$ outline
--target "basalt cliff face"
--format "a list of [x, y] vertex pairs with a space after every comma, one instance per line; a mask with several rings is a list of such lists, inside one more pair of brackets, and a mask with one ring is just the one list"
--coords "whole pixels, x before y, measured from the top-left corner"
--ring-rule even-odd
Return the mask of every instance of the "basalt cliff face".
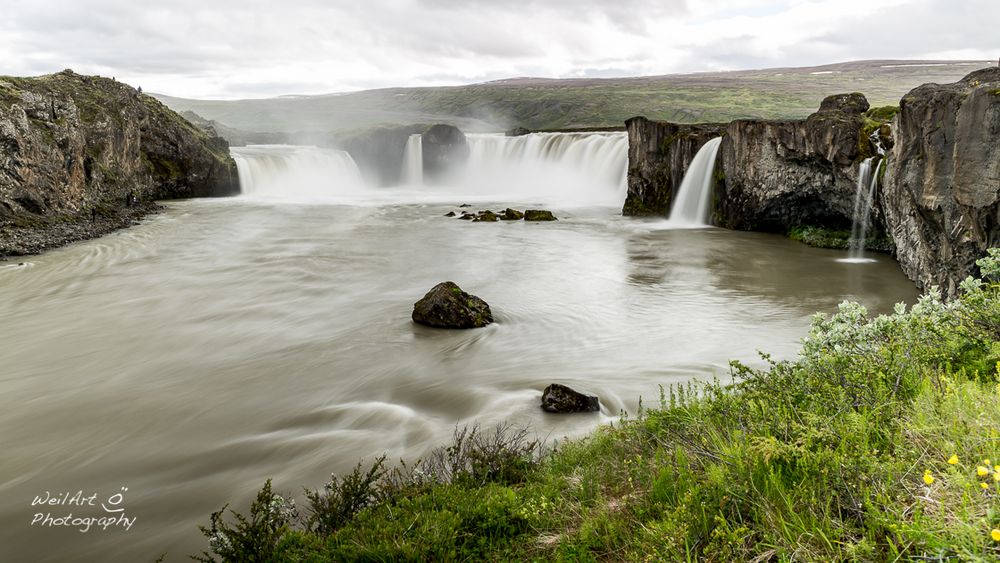
[[[860, 162], [876, 153], [870, 132], [880, 130], [887, 151], [884, 174], [872, 208], [872, 228], [887, 235], [903, 270], [922, 290], [937, 285], [947, 294], [953, 294], [964, 277], [977, 274], [975, 262], [988, 248], [1000, 245], [1000, 69], [990, 68], [975, 72], [956, 84], [928, 84], [914, 89], [902, 99], [898, 113], [887, 125], [888, 116], [870, 108], [861, 94], [846, 94], [828, 97], [818, 111], [804, 120], [774, 121], [738, 120], [723, 127], [678, 125], [635, 118], [629, 121], [629, 192], [622, 212], [627, 215], [667, 214], [672, 197], [697, 149], [713, 136], [723, 136], [716, 164], [713, 223], [726, 228], [782, 232], [805, 226], [839, 229], [850, 229]], [[677, 142], [678, 136], [703, 127], [707, 133], [687, 142]]]
[[983, 256], [987, 248], [1000, 246], [1000, 68], [987, 68], [973, 73], [956, 83], [947, 85], [927, 84], [912, 90], [901, 100], [899, 113], [893, 123], [895, 145], [890, 153], [880, 199], [890, 234], [896, 245], [898, 260], [905, 273], [923, 287], [936, 285], [950, 295], [965, 276], [977, 274], [974, 261]]
[[636, 117], [625, 121], [629, 145], [628, 152], [627, 194], [623, 209], [623, 215], [642, 216], [666, 216], [675, 197], [685, 174], [698, 149], [708, 141], [721, 135], [725, 128], [725, 124], [679, 124], [650, 120], [644, 117]]
[[716, 170], [721, 169], [715, 194], [714, 223], [732, 229], [783, 232], [800, 225], [818, 226], [833, 229], [850, 228], [859, 162], [862, 156], [858, 146], [868, 142], [862, 135], [863, 115], [870, 107], [862, 94], [833, 95], [824, 100], [819, 110], [804, 120], [776, 121], [735, 121], [726, 126]]
[[[0, 255], [31, 253], [69, 240], [101, 234], [102, 226], [123, 212], [134, 215], [134, 208], [150, 205], [153, 200], [162, 199], [232, 195], [239, 192], [237, 171], [224, 139], [209, 136], [154, 99], [109, 78], [82, 76], [65, 70], [57, 74], [34, 78], [0, 77], [0, 227]], [[19, 230], [44, 230], [50, 227], [57, 232], [50, 241], [39, 243]], [[70, 226], [75, 223], [91, 225], [77, 230]]]

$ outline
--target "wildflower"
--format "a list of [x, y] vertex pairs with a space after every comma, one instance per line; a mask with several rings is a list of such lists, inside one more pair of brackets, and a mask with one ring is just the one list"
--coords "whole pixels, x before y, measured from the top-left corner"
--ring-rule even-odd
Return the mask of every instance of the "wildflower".
[[985, 476], [989, 474], [989, 470], [987, 467], [983, 466], [977, 466], [977, 475], [980, 476]]
[[953, 454], [947, 461], [948, 464], [953, 465], [957, 465], [959, 462], [958, 456]]
[[995, 541], [1000, 542], [1000, 529], [993, 529], [991, 532], [991, 538]]
[[989, 484], [985, 482], [981, 483], [981, 488], [985, 490], [988, 489], [989, 489]]
[[986, 466], [990, 466], [991, 464], [990, 459], [985, 459], [983, 462], [984, 465]]
[[993, 480], [996, 481], [1000, 481], [1000, 472], [995, 472], [993, 475]]
[[931, 485], [934, 481], [935, 480], [933, 476], [931, 475], [930, 470], [927, 470], [923, 476], [923, 480], [927, 485]]
[[998, 466], [994, 466], [994, 472], [999, 473], [1000, 473], [1000, 465], [996, 465]]

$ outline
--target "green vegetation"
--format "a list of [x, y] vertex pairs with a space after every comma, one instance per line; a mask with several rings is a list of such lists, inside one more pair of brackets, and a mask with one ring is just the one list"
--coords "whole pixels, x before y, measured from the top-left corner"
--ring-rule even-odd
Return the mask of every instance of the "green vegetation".
[[967, 279], [957, 299], [946, 303], [932, 290], [908, 310], [900, 303], [893, 314], [871, 318], [860, 304], [844, 303], [834, 315], [817, 315], [797, 361], [774, 362], [764, 354], [765, 370], [732, 363], [732, 383], [672, 388], [661, 394], [660, 406], [543, 456], [525, 434], [503, 426], [492, 434], [460, 430], [453, 444], [412, 467], [384, 470], [383, 459], [308, 495], [309, 515], [299, 517], [290, 502], [265, 485], [247, 516], [237, 515], [233, 525], [216, 512], [205, 531], [213, 551], [201, 560], [248, 561], [543, 560], [865, 561], [876, 560], [997, 560], [1000, 549], [1000, 248], [978, 262], [984, 281]]
[[[787, 234], [789, 238], [817, 248], [848, 250], [850, 246], [851, 232], [847, 230], [830, 229], [813, 226], [798, 226], [791, 229]], [[866, 237], [864, 249], [887, 253], [892, 252], [894, 245], [892, 241], [885, 233], [873, 232]]]
[[928, 82], [949, 83], [960, 79], [976, 67], [957, 64], [934, 66], [887, 65], [879, 61], [861, 61], [820, 67], [688, 74], [631, 78], [554, 80], [535, 78], [514, 79], [462, 86], [434, 88], [394, 88], [348, 93], [340, 95], [224, 101], [192, 100], [160, 96], [173, 110], [194, 112], [203, 117], [245, 131], [295, 132], [363, 129], [378, 125], [448, 122], [468, 131], [485, 130], [500, 131], [519, 126], [534, 130], [619, 126], [627, 119], [638, 115], [681, 123], [726, 122], [736, 119], [780, 119], [803, 118], [816, 111], [825, 96], [862, 89], [872, 105], [894, 104], [911, 89]]

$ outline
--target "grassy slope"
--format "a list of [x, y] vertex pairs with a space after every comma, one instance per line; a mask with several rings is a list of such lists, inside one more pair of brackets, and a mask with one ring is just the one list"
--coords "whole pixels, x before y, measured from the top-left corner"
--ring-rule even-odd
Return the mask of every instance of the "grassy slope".
[[517, 79], [457, 87], [379, 89], [339, 95], [289, 97], [257, 100], [219, 101], [192, 100], [160, 96], [175, 111], [189, 110], [232, 127], [249, 131], [332, 131], [392, 123], [402, 124], [447, 121], [468, 129], [500, 130], [516, 126], [538, 129], [596, 126], [620, 126], [625, 119], [638, 115], [678, 122], [722, 122], [740, 118], [799, 118], [812, 113], [826, 95], [861, 90], [873, 105], [896, 105], [903, 94], [926, 82], [951, 83], [987, 63], [966, 64], [953, 62], [939, 66], [912, 66], [919, 61], [863, 61], [817, 67], [611, 79]]
[[309, 495], [309, 507], [298, 522], [285, 500], [264, 487], [249, 518], [234, 527], [218, 512], [206, 533], [222, 560], [336, 561], [465, 560], [609, 560], [800, 561], [998, 560], [1000, 553], [1000, 249], [979, 263], [992, 284], [966, 283], [962, 298], [945, 304], [931, 293], [911, 309], [873, 319], [857, 304], [844, 304], [833, 317], [817, 316], [798, 361], [777, 363], [758, 371], [734, 364], [732, 384], [669, 390], [658, 408], [560, 448], [537, 463], [530, 443], [508, 433], [472, 440], [465, 434], [426, 463], [391, 472], [359, 470]]

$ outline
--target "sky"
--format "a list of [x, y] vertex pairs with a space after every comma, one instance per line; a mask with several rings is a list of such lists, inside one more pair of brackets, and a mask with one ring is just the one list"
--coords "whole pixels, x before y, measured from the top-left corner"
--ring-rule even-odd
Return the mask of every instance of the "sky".
[[192, 98], [230, 99], [330, 93], [399, 86], [435, 86], [465, 84], [522, 76], [561, 78], [638, 76], [707, 71], [806, 66], [865, 59], [941, 59], [996, 60], [1000, 53], [1000, 0], [561, 0], [209, 0], [0, 0], [0, 75], [33, 76], [71, 68], [79, 73], [109, 76], [152, 92]]

